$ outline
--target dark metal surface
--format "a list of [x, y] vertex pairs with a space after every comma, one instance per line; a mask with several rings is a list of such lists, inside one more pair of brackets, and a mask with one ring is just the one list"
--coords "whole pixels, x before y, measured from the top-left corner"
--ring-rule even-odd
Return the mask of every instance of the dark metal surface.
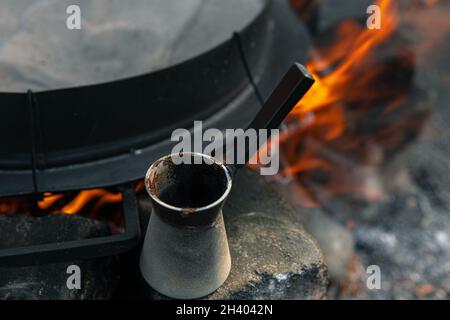
[[286, 73], [275, 88], [261, 109], [250, 124], [248, 128], [259, 129], [268, 129], [268, 130], [277, 128], [288, 114], [312, 86], [314, 82], [313, 77], [305, 67], [298, 63], [295, 63]]
[[[229, 128], [244, 128], [262, 106], [258, 94], [264, 97], [273, 84], [294, 61], [305, 61], [309, 39], [304, 27], [294, 14], [280, 17], [277, 12], [285, 12], [288, 5], [285, 1], [274, 1], [271, 6], [267, 4], [254, 21], [223, 44], [195, 58], [169, 68], [145, 75], [98, 85], [35, 93], [34, 120], [30, 123], [25, 94], [0, 93], [0, 118], [8, 119], [0, 129], [0, 195], [15, 195], [48, 191], [60, 191], [100, 187], [119, 184], [142, 178], [149, 164], [171, 150], [170, 133], [176, 127], [191, 127], [193, 120], [203, 120], [204, 127]], [[30, 153], [30, 128], [34, 128], [34, 165]], [[294, 38], [286, 44], [286, 34]]]
[[136, 195], [132, 185], [128, 185], [120, 188], [124, 199], [122, 200], [125, 232], [115, 235], [72, 241], [60, 242], [23, 247], [0, 249], [0, 267], [18, 266], [53, 263], [68, 261], [74, 261], [80, 259], [87, 259], [114, 255], [126, 252], [139, 244], [141, 238]]

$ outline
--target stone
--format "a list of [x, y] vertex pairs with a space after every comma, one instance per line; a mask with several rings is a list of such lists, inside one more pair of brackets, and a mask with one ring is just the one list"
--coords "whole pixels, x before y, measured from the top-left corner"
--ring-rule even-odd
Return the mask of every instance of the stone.
[[234, 178], [231, 194], [224, 208], [224, 214], [232, 260], [232, 269], [229, 277], [222, 287], [207, 298], [212, 299], [319, 299], [325, 296], [328, 280], [327, 269], [322, 252], [315, 239], [307, 232], [297, 218], [298, 213], [285, 198], [275, 184], [270, 183], [256, 172], [246, 169], [241, 169]]
[[347, 267], [354, 253], [354, 240], [351, 232], [330, 217], [326, 215], [320, 210], [313, 210], [315, 211], [310, 217], [305, 225], [305, 227], [317, 240], [324, 254], [326, 265], [327, 263], [330, 278], [335, 281], [339, 282], [343, 280], [347, 273]]
[[[61, 299], [65, 300], [72, 299], [107, 299], [111, 298], [119, 276], [119, 263], [116, 256], [79, 261], [73, 261], [43, 265], [16, 267], [0, 267], [0, 300], [7, 299]], [[109, 227], [102, 222], [77, 215], [63, 215], [55, 214], [38, 217], [33, 217], [22, 214], [13, 215], [0, 215], [0, 249], [18, 247], [37, 244], [75, 240], [110, 235]], [[76, 265], [80, 267], [81, 279], [81, 286], [79, 290], [74, 289], [70, 290], [65, 283], [71, 274], [67, 274], [67, 268], [71, 265]]]
[[229, 242], [232, 260], [232, 270], [226, 282], [215, 292], [208, 297], [208, 299], [310, 299], [322, 299], [326, 291], [327, 278], [326, 269], [321, 252], [316, 243], [300, 224], [278, 217], [274, 213], [270, 214], [257, 212], [251, 212], [246, 214], [242, 214], [227, 222], [228, 226]]
[[[335, 215], [329, 215], [325, 208], [306, 208], [301, 206], [295, 198], [301, 193], [295, 180], [292, 180], [283, 186], [283, 192], [293, 205], [297, 214], [293, 216], [303, 224], [305, 228], [317, 241], [324, 255], [324, 259], [328, 269], [328, 274], [331, 280], [336, 283], [340, 283], [346, 281], [347, 269], [354, 255], [355, 242], [352, 234]], [[345, 209], [341, 211], [347, 212]]]

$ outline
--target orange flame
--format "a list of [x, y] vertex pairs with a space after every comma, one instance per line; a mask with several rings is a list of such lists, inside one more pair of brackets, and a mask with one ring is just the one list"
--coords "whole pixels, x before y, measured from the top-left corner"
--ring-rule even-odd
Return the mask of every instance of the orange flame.
[[[313, 52], [313, 56], [307, 67], [311, 72], [316, 80], [316, 82], [311, 89], [295, 107], [288, 117], [298, 117], [303, 118], [310, 113], [343, 101], [350, 102], [368, 99], [368, 94], [373, 94], [379, 97], [380, 92], [370, 92], [367, 87], [381, 70], [375, 69], [362, 71], [370, 64], [375, 47], [390, 37], [397, 27], [397, 9], [391, 0], [383, 0], [378, 3], [380, 7], [382, 16], [382, 30], [362, 28], [353, 21], [349, 21], [340, 25], [333, 43], [328, 49], [319, 55]], [[341, 108], [336, 108], [325, 116], [316, 120], [314, 124], [322, 126], [327, 123], [330, 127], [324, 135], [327, 140], [334, 139], [340, 135], [344, 127], [344, 118]], [[339, 66], [327, 75], [320, 75], [339, 61]]]
[[[104, 215], [109, 217], [108, 220], [115, 223], [118, 227], [121, 223], [121, 206], [116, 206], [122, 202], [122, 194], [119, 192], [115, 192], [104, 189], [92, 189], [90, 190], [82, 190], [75, 194], [70, 192], [54, 194], [47, 192], [42, 195], [41, 199], [36, 200], [36, 197], [10, 197], [0, 198], [0, 214], [10, 214], [25, 213], [34, 215], [51, 214], [82, 214], [92, 218], [100, 218]], [[141, 184], [138, 184], [136, 189], [138, 190]]]
[[62, 194], [58, 194], [44, 193], [44, 198], [38, 202], [38, 207], [41, 209], [46, 210], [53, 206], [57, 202], [63, 198], [63, 196]]
[[[344, 192], [358, 192], [363, 194], [366, 199], [379, 199], [378, 183], [361, 179], [362, 175], [371, 176], [375, 175], [374, 170], [366, 167], [381, 164], [386, 150], [396, 148], [404, 138], [399, 132], [409, 130], [412, 125], [415, 131], [419, 125], [408, 116], [383, 126], [382, 130], [366, 133], [357, 128], [360, 123], [389, 116], [404, 104], [408, 86], [402, 78], [393, 85], [384, 83], [386, 78], [406, 74], [412, 69], [414, 56], [407, 49], [395, 42], [395, 33], [399, 23], [397, 3], [391, 0], [378, 0], [377, 4], [381, 12], [381, 29], [370, 29], [356, 21], [350, 20], [342, 21], [334, 31], [332, 42], [314, 50], [307, 65], [316, 80], [312, 88], [295, 107], [286, 120], [287, 128], [280, 136], [282, 157], [285, 163], [284, 175], [297, 177], [299, 181], [307, 184], [310, 177], [321, 180], [326, 186], [321, 186], [321, 193], [327, 197]], [[378, 56], [380, 49], [393, 39], [393, 46], [394, 67]], [[302, 201], [304, 205], [318, 205], [317, 201]], [[303, 184], [306, 194], [309, 188]], [[353, 183], [348, 183], [348, 179], [353, 179]]]
[[[85, 206], [95, 200], [96, 202], [93, 211], [97, 211], [100, 207], [106, 204], [121, 202], [123, 196], [119, 193], [113, 193], [104, 189], [94, 189], [92, 190], [84, 190], [79, 192], [72, 201], [60, 208], [55, 209], [51, 210], [55, 213], [58, 212], [66, 214], [74, 214], [78, 213], [83, 210]], [[51, 194], [38, 201], [38, 207], [43, 210], [48, 209], [54, 205], [55, 203], [63, 198], [63, 194], [57, 194], [53, 195]]]

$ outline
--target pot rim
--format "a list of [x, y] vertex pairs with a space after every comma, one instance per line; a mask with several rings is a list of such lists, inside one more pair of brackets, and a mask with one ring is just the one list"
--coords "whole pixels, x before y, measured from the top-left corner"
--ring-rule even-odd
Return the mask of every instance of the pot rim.
[[[157, 203], [163, 207], [178, 212], [184, 213], [188, 211], [190, 213], [206, 211], [218, 205], [225, 200], [228, 196], [231, 190], [232, 184], [232, 178], [229, 170], [226, 165], [225, 165], [217, 159], [209, 155], [197, 152], [181, 152], [179, 153], [172, 153], [162, 157], [157, 160], [151, 164], [145, 176], [145, 187], [150, 197]], [[185, 155], [190, 155], [194, 157], [201, 157], [203, 160], [202, 164], [205, 163], [209, 165], [216, 165], [223, 169], [226, 179], [226, 188], [222, 195], [218, 199], [211, 203], [205, 206], [195, 208], [183, 207], [177, 207], [169, 204], [161, 200], [157, 195], [154, 188], [150, 182], [151, 178], [151, 174], [156, 170], [156, 168], [160, 163], [168, 160], [171, 161], [173, 156], [182, 156]]]

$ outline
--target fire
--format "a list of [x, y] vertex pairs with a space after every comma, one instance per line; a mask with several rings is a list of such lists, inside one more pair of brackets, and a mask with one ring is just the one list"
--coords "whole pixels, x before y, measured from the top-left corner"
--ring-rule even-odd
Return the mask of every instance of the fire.
[[58, 194], [44, 193], [44, 196], [42, 200], [38, 201], [38, 207], [43, 210], [46, 210], [50, 208], [55, 205], [55, 203], [63, 198], [63, 196], [62, 194]]
[[[34, 215], [57, 214], [65, 214], [69, 215], [76, 214], [80, 214], [90, 218], [107, 220], [110, 224], [111, 229], [116, 233], [117, 227], [122, 225], [122, 214], [121, 210], [122, 196], [121, 192], [98, 188], [96, 189], [82, 190], [78, 192], [52, 193], [46, 192], [38, 197], [34, 196], [8, 197], [0, 198], [0, 214], [10, 214], [25, 213]], [[136, 192], [142, 191], [144, 187], [144, 181], [138, 181], [135, 187]]]
[[[391, 0], [378, 0], [377, 5], [381, 8], [382, 29], [369, 29], [358, 21], [354, 20], [343, 21], [333, 30], [332, 41], [315, 48], [307, 65], [316, 80], [314, 86], [294, 108], [286, 120], [286, 128], [280, 137], [282, 160], [284, 164], [283, 175], [296, 178], [304, 188], [300, 193], [307, 193], [309, 201], [299, 200], [304, 205], [316, 205], [332, 196], [343, 193], [360, 193], [367, 199], [376, 200], [383, 196], [377, 181], [372, 179], [377, 167], [390, 153], [400, 147], [406, 138], [407, 132], [418, 132], [422, 123], [417, 114], [399, 116], [403, 111], [409, 89], [414, 67], [414, 56], [403, 43], [396, 33], [399, 22], [397, 3]], [[317, 199], [317, 191], [313, 189], [319, 185], [321, 199]]]
[[[52, 209], [52, 213], [76, 214], [82, 211], [84, 207], [93, 201], [95, 201], [95, 205], [94, 205], [92, 210], [95, 212], [99, 210], [102, 206], [106, 204], [117, 203], [122, 200], [122, 195], [119, 193], [113, 193], [104, 189], [94, 189], [92, 190], [85, 190], [81, 191], [67, 204], [61, 207], [55, 208], [57, 209]], [[55, 205], [59, 201], [65, 196], [61, 194], [47, 194], [44, 198], [37, 203], [39, 208], [43, 210], [47, 210]]]
[[69, 215], [76, 214], [80, 214], [90, 218], [107, 221], [113, 233], [120, 232], [118, 228], [122, 225], [122, 212], [121, 208], [122, 196], [121, 192], [116, 192], [105, 189], [93, 189], [89, 190], [84, 190], [77, 192], [69, 192], [54, 194], [47, 192], [43, 194], [38, 198], [35, 196], [8, 197], [0, 198], [0, 214], [12, 214], [23, 213], [35, 216], [50, 214], [64, 214]]
[[[349, 102], [359, 101], [368, 98], [367, 94], [378, 95], [383, 92], [370, 92], [366, 86], [380, 73], [385, 71], [378, 69], [370, 69], [364, 70], [370, 63], [375, 47], [390, 37], [397, 27], [397, 9], [391, 0], [385, 0], [379, 3], [383, 19], [383, 26], [380, 30], [364, 28], [353, 21], [347, 21], [340, 25], [337, 32], [337, 36], [332, 45], [320, 54], [314, 54], [307, 66], [317, 80], [314, 86], [296, 106], [291, 114], [291, 117], [300, 116], [316, 111], [342, 101]], [[342, 113], [341, 111], [333, 116], [332, 128], [326, 138], [333, 139], [340, 135], [343, 129]], [[323, 75], [327, 70], [333, 67], [336, 63], [340, 64], [331, 74]]]

